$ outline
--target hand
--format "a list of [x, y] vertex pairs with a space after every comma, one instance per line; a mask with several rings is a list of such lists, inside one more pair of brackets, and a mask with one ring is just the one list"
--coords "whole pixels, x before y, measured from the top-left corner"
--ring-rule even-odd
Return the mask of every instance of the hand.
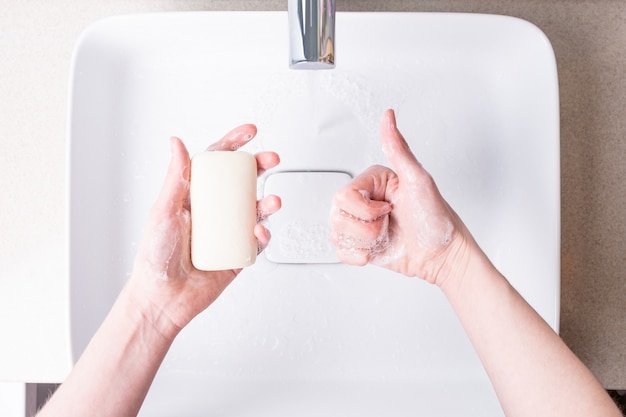
[[[148, 222], [136, 259], [130, 284], [134, 300], [142, 310], [144, 315], [165, 336], [172, 339], [189, 321], [212, 303], [232, 280], [238, 275], [241, 269], [221, 271], [200, 271], [193, 267], [190, 256], [190, 221], [189, 190], [190, 160], [188, 152], [181, 140], [174, 137], [171, 141], [171, 160], [164, 184], [157, 200], [151, 211]], [[256, 127], [252, 125], [243, 125], [229, 132], [224, 138], [210, 146], [207, 150], [235, 150], [249, 142], [256, 134]], [[258, 220], [262, 221], [281, 207], [281, 200], [275, 196], [268, 196], [257, 202]], [[280, 163], [278, 154], [271, 152], [263, 152], [256, 155], [258, 175]], [[264, 226], [257, 224], [254, 230], [260, 252], [266, 247], [270, 239], [270, 234]]]
[[466, 263], [465, 255], [468, 245], [475, 245], [469, 233], [459, 218], [442, 197], [432, 178], [416, 159], [397, 127], [394, 112], [389, 109], [383, 116], [380, 135], [383, 151], [394, 170], [378, 165], [370, 167], [336, 193], [331, 221], [332, 230], [331, 239], [336, 246], [339, 259], [343, 262], [355, 265], [375, 264], [406, 275], [419, 277], [431, 283], [441, 285], [448, 276], [459, 274]]

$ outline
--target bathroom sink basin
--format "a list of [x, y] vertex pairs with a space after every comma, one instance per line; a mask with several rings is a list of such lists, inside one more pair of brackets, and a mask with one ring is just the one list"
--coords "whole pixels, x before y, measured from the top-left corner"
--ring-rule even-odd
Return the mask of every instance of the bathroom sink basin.
[[[298, 220], [298, 210], [288, 210], [298, 199], [332, 195], [335, 188], [373, 163], [386, 163], [378, 142], [378, 125], [384, 109], [396, 108], [398, 123], [416, 155], [435, 178], [443, 195], [458, 212], [496, 266], [553, 328], [558, 329], [560, 233], [558, 84], [552, 46], [539, 28], [511, 17], [463, 14], [337, 13], [337, 68], [327, 71], [295, 71], [288, 68], [287, 12], [205, 12], [119, 16], [94, 23], [81, 37], [75, 51], [71, 83], [69, 209], [71, 350], [77, 360], [128, 277], [147, 214], [159, 191], [169, 159], [169, 136], [181, 136], [193, 155], [238, 124], [257, 123], [259, 135], [244, 151], [275, 150], [281, 155], [281, 166], [259, 180], [259, 195], [283, 188], [286, 218], [277, 216], [268, 223], [275, 240], [291, 250], [268, 249], [228, 287], [221, 297], [179, 334], [156, 379], [141, 416], [203, 415], [236, 416], [416, 416], [503, 416], [479, 361], [452, 310], [436, 287], [371, 266], [358, 268], [340, 264], [322, 247], [320, 256], [307, 256], [312, 247], [292, 248], [310, 239], [325, 245], [327, 207], [322, 202], [314, 215]], [[297, 229], [297, 222], [317, 218]]]

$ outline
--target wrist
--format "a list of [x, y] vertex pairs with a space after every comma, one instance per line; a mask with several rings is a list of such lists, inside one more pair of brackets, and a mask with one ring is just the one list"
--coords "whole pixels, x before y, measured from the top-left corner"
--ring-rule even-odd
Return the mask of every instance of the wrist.
[[[155, 340], [160, 340], [166, 343], [171, 344], [182, 328], [175, 323], [167, 313], [166, 304], [161, 302], [157, 299], [153, 299], [154, 291], [142, 284], [140, 277], [131, 277], [120, 295], [120, 299], [126, 305], [127, 314], [137, 317], [146, 332], [154, 333], [153, 336]], [[155, 286], [160, 283], [154, 283]]]
[[487, 271], [495, 269], [485, 254], [471, 237], [464, 234], [454, 241], [451, 246], [444, 263], [447, 267], [442, 268], [435, 283], [448, 298], [456, 296], [456, 294], [462, 294], [467, 285], [471, 285], [473, 278], [479, 276], [484, 275]]

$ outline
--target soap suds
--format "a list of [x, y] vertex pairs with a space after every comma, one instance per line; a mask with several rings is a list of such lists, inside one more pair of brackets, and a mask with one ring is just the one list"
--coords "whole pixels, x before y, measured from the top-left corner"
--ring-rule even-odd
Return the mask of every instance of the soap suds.
[[263, 208], [261, 205], [257, 204], [257, 223], [261, 222], [268, 218], [272, 213], [272, 211]]
[[454, 230], [454, 226], [451, 221], [447, 221], [447, 226], [443, 234], [442, 235], [440, 242], [440, 246], [445, 246], [449, 245], [452, 239], [452, 235]]
[[296, 221], [287, 225], [276, 237], [276, 242], [279, 246], [282, 254], [291, 258], [303, 259], [324, 258], [330, 256], [334, 251], [332, 246], [327, 239], [330, 233], [328, 225], [315, 222], [300, 221]]
[[[337, 247], [343, 251], [361, 251], [363, 250], [369, 252], [371, 258], [372, 258], [385, 251], [388, 249], [390, 240], [388, 228], [389, 222], [389, 216], [387, 215], [372, 221], [358, 220], [365, 223], [381, 222], [379, 233], [375, 239], [356, 238], [344, 233], [339, 233], [337, 236]], [[357, 219], [356, 217], [342, 210], [341, 211], [342, 215]]]
[[446, 217], [442, 217], [441, 213], [432, 213], [421, 210], [414, 214], [413, 218], [417, 245], [424, 250], [436, 250], [446, 246], [451, 242], [454, 226], [450, 220]]
[[183, 231], [188, 229], [190, 221], [190, 213], [186, 210], [181, 210], [172, 216], [167, 217], [159, 222], [153, 229], [153, 233], [149, 241], [149, 247], [148, 258], [146, 262], [151, 275], [155, 276], [159, 280], [166, 281], [170, 279], [170, 270], [173, 265], [170, 265], [173, 259], [178, 253], [182, 251], [182, 239]]

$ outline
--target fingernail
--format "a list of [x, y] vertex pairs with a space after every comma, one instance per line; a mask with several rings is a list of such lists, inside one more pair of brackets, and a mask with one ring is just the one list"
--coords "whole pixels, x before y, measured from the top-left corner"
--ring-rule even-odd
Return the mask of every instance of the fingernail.
[[392, 131], [393, 131], [397, 130], [395, 114], [395, 112], [393, 109], [389, 109], [388, 112], [388, 129]]
[[177, 138], [175, 136], [171, 136], [169, 140], [170, 140], [170, 151], [172, 155], [174, 152], [175, 142]]

